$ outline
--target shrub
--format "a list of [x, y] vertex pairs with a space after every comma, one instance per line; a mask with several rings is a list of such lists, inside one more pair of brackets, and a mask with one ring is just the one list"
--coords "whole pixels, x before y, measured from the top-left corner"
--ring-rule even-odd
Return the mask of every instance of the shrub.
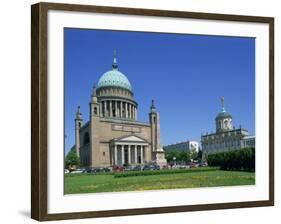
[[229, 170], [250, 171], [255, 171], [255, 148], [245, 148], [243, 149], [231, 150], [231, 151], [209, 154], [207, 157], [207, 161], [209, 166], [213, 166], [220, 167], [220, 169], [225, 170]]
[[201, 172], [210, 171], [214, 171], [219, 169], [216, 167], [203, 167], [201, 168], [183, 169], [174, 169], [168, 170], [170, 169], [161, 170], [157, 170], [139, 171], [132, 171], [120, 173], [115, 173], [114, 176], [116, 178], [126, 177], [141, 176], [160, 175], [164, 174], [168, 174], [187, 173]]

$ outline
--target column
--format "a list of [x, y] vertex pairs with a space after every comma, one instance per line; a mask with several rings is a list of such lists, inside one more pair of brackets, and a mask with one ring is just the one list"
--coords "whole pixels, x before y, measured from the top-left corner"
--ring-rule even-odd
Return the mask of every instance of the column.
[[114, 109], [115, 111], [115, 117], [117, 112], [116, 101], [112, 101], [113, 105], [112, 110], [112, 116], [114, 116], [113, 113]]
[[[111, 102], [111, 115], [113, 118], [113, 112], [115, 107], [115, 103], [113, 99]], [[116, 114], [116, 111], [115, 112]]]
[[144, 162], [147, 161], [147, 155], [146, 150], [146, 146], [143, 146], [143, 160]]
[[137, 145], [134, 146], [135, 160], [135, 164], [139, 163], [138, 162], [137, 157]]
[[119, 101], [115, 101], [116, 107], [116, 117], [120, 117], [120, 107], [118, 107]]
[[111, 147], [111, 152], [110, 150], [111, 156], [111, 165], [114, 165], [114, 147]]
[[105, 101], [102, 101], [102, 116], [105, 117]]
[[128, 103], [125, 103], [125, 118], [128, 118]]
[[123, 115], [123, 103], [124, 102], [120, 101], [120, 116], [122, 119]]
[[135, 110], [135, 106], [133, 104], [132, 111], [132, 116], [133, 114], [132, 118], [135, 119], [135, 112], [134, 114]]
[[131, 145], [128, 145], [128, 164], [131, 164]]
[[104, 117], [107, 117], [107, 101], [104, 101]]
[[109, 101], [109, 117], [112, 117], [112, 101]]
[[[113, 105], [114, 105], [112, 111], [113, 111], [114, 109], [115, 113], [115, 118], [117, 113], [117, 108], [116, 101], [112, 101]], [[114, 112], [112, 112], [112, 113], [113, 113]], [[114, 116], [114, 115], [113, 114], [113, 116]]]
[[135, 106], [133, 106], [133, 118], [135, 121]]
[[118, 162], [117, 157], [117, 145], [114, 145], [114, 154], [115, 164], [113, 165], [117, 165]]
[[135, 107], [135, 120], [137, 120], [137, 107]]
[[123, 165], [125, 161], [124, 160], [124, 145], [121, 146], [122, 158], [122, 165]]
[[140, 150], [141, 156], [140, 154], [141, 158], [141, 164], [143, 164], [143, 146], [141, 146]]

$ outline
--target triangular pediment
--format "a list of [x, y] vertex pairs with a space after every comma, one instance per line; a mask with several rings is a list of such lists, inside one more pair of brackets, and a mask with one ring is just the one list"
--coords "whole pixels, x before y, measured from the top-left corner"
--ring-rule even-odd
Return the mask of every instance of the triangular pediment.
[[147, 141], [135, 135], [132, 135], [128, 136], [124, 136], [113, 140], [116, 142], [134, 142], [143, 143], [147, 143]]
[[137, 142], [135, 141], [140, 142], [144, 142], [144, 140], [136, 136], [128, 136], [130, 137], [125, 137], [119, 140], [124, 141], [132, 141]]

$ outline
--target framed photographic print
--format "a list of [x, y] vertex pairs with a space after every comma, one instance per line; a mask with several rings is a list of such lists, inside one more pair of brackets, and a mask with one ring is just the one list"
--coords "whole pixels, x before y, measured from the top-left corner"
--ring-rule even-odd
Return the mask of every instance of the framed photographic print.
[[32, 199], [32, 218], [42, 221], [51, 220], [132, 215], [264, 206], [274, 206], [274, 18], [264, 17], [126, 8], [48, 3], [32, 4], [32, 67]]

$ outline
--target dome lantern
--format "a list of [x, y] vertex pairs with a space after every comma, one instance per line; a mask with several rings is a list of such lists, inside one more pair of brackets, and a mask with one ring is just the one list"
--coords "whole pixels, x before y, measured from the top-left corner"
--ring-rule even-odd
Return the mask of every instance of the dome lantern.
[[222, 97], [221, 100], [221, 112], [217, 115], [216, 120], [216, 128], [217, 132], [232, 130], [233, 129], [232, 120], [232, 115], [225, 110], [224, 103], [224, 97]]
[[118, 66], [116, 56], [116, 51], [114, 51], [114, 56], [112, 65], [112, 69], [104, 73], [99, 80], [97, 85], [97, 89], [101, 88], [102, 87], [118, 87], [126, 89], [132, 92], [132, 88], [130, 83], [128, 79], [123, 73], [118, 70]]
[[116, 50], [114, 50], [114, 56], [113, 61], [112, 68], [118, 70], [118, 65], [116, 57]]

